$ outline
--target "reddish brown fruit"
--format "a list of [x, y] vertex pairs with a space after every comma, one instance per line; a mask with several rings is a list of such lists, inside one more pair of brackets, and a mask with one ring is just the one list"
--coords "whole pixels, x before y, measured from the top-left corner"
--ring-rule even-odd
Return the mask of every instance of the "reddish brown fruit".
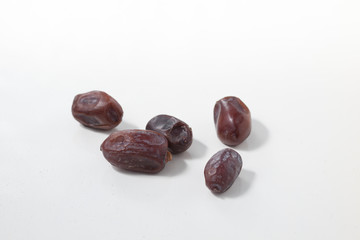
[[75, 119], [85, 126], [92, 128], [105, 130], [109, 130], [115, 127], [122, 121], [123, 111], [121, 106], [116, 100], [106, 93], [101, 91], [92, 91], [85, 93], [76, 95], [73, 101], [72, 109], [72, 113]]
[[148, 173], [157, 173], [163, 169], [167, 161], [171, 161], [171, 153], [168, 152], [168, 143], [166, 138], [159, 133], [148, 130], [123, 130], [111, 134], [101, 145], [101, 150], [105, 158], [113, 165], [126, 170]]
[[242, 160], [240, 155], [235, 151], [229, 148], [227, 148], [218, 152], [210, 158], [205, 167], [204, 172], [205, 179], [206, 185], [212, 192], [217, 193], [222, 193], [229, 189], [239, 175], [242, 168]]
[[146, 125], [146, 129], [151, 130], [158, 132], [162, 134], [167, 138], [169, 146], [169, 150], [174, 154], [180, 153], [185, 151], [191, 146], [193, 137], [192, 133], [192, 129], [184, 122], [172, 116], [166, 115], [158, 115], [151, 119]]
[[220, 140], [225, 144], [229, 146], [234, 146], [238, 145], [244, 141], [249, 135], [251, 130], [251, 116], [250, 112], [248, 108], [239, 98], [235, 97], [226, 97], [216, 102], [214, 109], [214, 120], [217, 133]]

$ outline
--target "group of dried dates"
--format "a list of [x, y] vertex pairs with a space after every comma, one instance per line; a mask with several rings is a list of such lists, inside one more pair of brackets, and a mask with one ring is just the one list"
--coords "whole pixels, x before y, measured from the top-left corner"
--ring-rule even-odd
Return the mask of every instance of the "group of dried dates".
[[[147, 173], [158, 173], [164, 168], [166, 163], [172, 159], [172, 154], [176, 154], [184, 152], [191, 146], [193, 137], [192, 130], [186, 123], [172, 116], [166, 115], [157, 115], [148, 122], [144, 130], [137, 129], [129, 130], [123, 130], [112, 133], [105, 139], [100, 148], [106, 160], [111, 164], [119, 168], [131, 171]], [[106, 93], [101, 91], [92, 91], [85, 93], [76, 95], [73, 101], [72, 108], [72, 113], [75, 119], [85, 126], [96, 129], [109, 130], [115, 128], [122, 120], [123, 114], [123, 110], [121, 106], [116, 100]], [[216, 102], [214, 109], [214, 121], [218, 137], [225, 144], [229, 146], [237, 146], [249, 136], [251, 129], [251, 116], [248, 108], [238, 97], [226, 97]], [[212, 156], [205, 166], [204, 173], [206, 186], [214, 193], [221, 193], [226, 191], [234, 182], [240, 173], [242, 166], [242, 158], [237, 152], [229, 148], [225, 148]]]

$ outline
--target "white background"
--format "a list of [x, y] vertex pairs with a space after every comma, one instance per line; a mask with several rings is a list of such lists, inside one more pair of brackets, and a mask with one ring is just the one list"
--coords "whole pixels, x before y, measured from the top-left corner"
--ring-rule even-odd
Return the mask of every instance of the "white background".
[[[348, 239], [360, 239], [360, 23], [360, 2], [356, 0], [307, 0], [299, 1], [277, 0], [206, 1], [196, 0], [175, 1], [165, 0], [90, 1], [72, 0], [58, 1], [0, 1], [0, 239], [256, 239]], [[73, 119], [70, 110], [74, 95], [96, 89], [105, 91], [117, 99], [124, 109], [123, 122], [115, 129], [144, 128], [148, 120], [160, 113], [173, 115], [187, 122], [193, 128], [194, 142], [189, 151], [177, 156], [158, 175], [147, 175], [116, 171], [103, 157], [98, 148], [109, 133], [86, 129]], [[217, 197], [205, 187], [203, 172], [207, 160], [215, 153], [225, 147], [216, 137], [212, 115], [215, 102], [228, 95], [238, 96], [249, 106], [253, 119], [253, 130], [249, 138], [235, 149], [242, 155], [244, 166], [239, 178], [227, 192]]]

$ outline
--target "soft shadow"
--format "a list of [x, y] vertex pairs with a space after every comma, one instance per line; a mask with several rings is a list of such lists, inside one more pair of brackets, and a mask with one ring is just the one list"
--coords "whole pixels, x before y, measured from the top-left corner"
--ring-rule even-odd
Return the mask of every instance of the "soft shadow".
[[154, 174], [145, 173], [130, 171], [124, 169], [111, 165], [112, 168], [116, 171], [122, 174], [131, 175], [139, 176], [144, 175], [142, 176], [147, 175], [152, 175]]
[[84, 126], [85, 125], [80, 124], [81, 127], [83, 128], [94, 132], [108, 135], [112, 133], [120, 130], [131, 129], [135, 129], [139, 128], [137, 126], [132, 124], [125, 121], [122, 121], [118, 126], [110, 130], [106, 130], [96, 129]]
[[161, 176], [172, 177], [178, 175], [185, 171], [185, 170], [187, 166], [185, 160], [190, 159], [191, 159], [191, 155], [187, 152], [184, 152], [180, 154], [174, 154], [171, 161], [167, 162], [164, 168], [161, 172], [160, 172], [157, 174]]
[[133, 129], [138, 129], [139, 127], [133, 124], [126, 121], [122, 121], [115, 129], [116, 131], [116, 129], [118, 130]]
[[242, 143], [238, 146], [237, 145], [236, 149], [239, 150], [249, 151], [257, 149], [264, 145], [267, 141], [269, 137], [269, 131], [265, 125], [264, 125], [259, 121], [253, 118], [252, 123], [252, 127], [251, 132], [248, 138]]
[[195, 158], [201, 158], [206, 152], [207, 147], [199, 141], [193, 138], [193, 142], [190, 148], [186, 151], [182, 153], [178, 154], [173, 154], [172, 156], [172, 160], [167, 163], [166, 163], [165, 167], [158, 175], [164, 176], [168, 176], [170, 177], [175, 176], [185, 171], [187, 165], [185, 161], [187, 160], [191, 160]]
[[201, 142], [195, 139], [193, 139], [193, 142], [189, 149], [184, 153], [189, 153], [191, 156], [191, 158], [199, 158], [203, 157], [206, 154], [207, 148], [208, 147]]
[[243, 169], [242, 170], [239, 176], [235, 181], [231, 187], [225, 192], [221, 194], [213, 194], [220, 198], [235, 198], [240, 196], [246, 193], [250, 188], [255, 178], [255, 172]]

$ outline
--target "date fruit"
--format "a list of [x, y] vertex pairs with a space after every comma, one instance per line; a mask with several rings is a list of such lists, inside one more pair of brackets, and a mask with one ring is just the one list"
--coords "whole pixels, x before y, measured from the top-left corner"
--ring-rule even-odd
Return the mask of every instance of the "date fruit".
[[221, 141], [225, 144], [229, 146], [234, 146], [238, 145], [244, 141], [249, 135], [251, 130], [251, 116], [250, 112], [248, 108], [239, 98], [230, 96], [223, 98], [216, 102], [214, 109], [214, 119], [217, 135]]
[[139, 172], [148, 173], [156, 173], [162, 170], [167, 162], [171, 160], [171, 153], [168, 152], [168, 143], [166, 138], [162, 135], [154, 131], [146, 130], [122, 130], [111, 134], [102, 144], [100, 149], [103, 153], [104, 156], [108, 161], [112, 165], [122, 169]]
[[121, 106], [116, 100], [106, 93], [101, 91], [93, 91], [85, 93], [76, 95], [73, 101], [72, 108], [72, 113], [75, 119], [84, 125], [88, 127], [97, 129], [108, 130], [112, 129], [118, 125], [122, 121], [123, 111]]
[[214, 193], [222, 193], [229, 189], [239, 175], [242, 168], [242, 160], [240, 155], [235, 151], [229, 148], [227, 148], [218, 152], [210, 158], [205, 167], [204, 172], [206, 186]]
[[192, 133], [192, 129], [184, 122], [172, 116], [166, 115], [158, 115], [153, 118], [147, 123], [146, 128], [148, 130], [152, 130], [158, 132], [162, 134], [167, 138], [169, 151], [174, 154], [180, 153], [185, 151], [191, 146], [193, 137]]

